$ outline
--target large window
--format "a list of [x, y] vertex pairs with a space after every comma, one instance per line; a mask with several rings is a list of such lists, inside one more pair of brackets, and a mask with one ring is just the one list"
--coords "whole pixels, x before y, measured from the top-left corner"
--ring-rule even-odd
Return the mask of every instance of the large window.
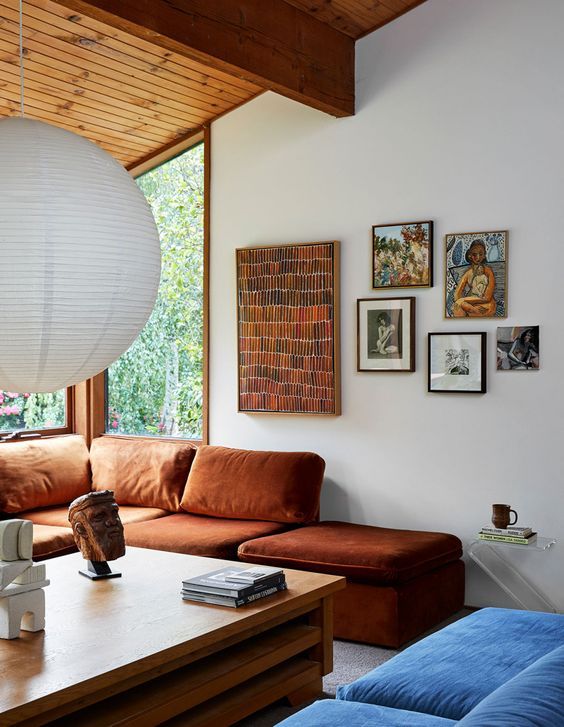
[[107, 374], [106, 431], [110, 433], [202, 439], [203, 375], [204, 195], [204, 144], [199, 144], [173, 159], [139, 177], [137, 182], [149, 201], [160, 233], [162, 256], [162, 273], [157, 301], [150, 319], [131, 348], [110, 367]]
[[66, 390], [45, 394], [13, 392], [0, 390], [0, 433], [5, 433], [17, 430], [49, 430], [62, 429], [67, 426], [67, 395]]

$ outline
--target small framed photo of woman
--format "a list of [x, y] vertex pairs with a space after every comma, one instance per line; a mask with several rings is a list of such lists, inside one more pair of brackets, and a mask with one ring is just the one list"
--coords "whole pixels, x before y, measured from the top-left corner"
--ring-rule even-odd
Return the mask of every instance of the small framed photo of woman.
[[487, 336], [486, 332], [444, 333], [428, 333], [428, 392], [471, 393], [486, 393], [486, 352]]
[[357, 300], [357, 371], [411, 372], [415, 371], [415, 297], [401, 297], [397, 298], [370, 298]]
[[497, 370], [503, 371], [516, 370], [539, 370], [539, 325], [531, 325], [533, 326], [497, 327]]

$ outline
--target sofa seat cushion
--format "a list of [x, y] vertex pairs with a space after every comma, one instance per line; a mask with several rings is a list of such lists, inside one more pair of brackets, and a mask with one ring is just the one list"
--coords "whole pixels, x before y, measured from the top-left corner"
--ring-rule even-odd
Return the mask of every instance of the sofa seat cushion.
[[554, 727], [564, 724], [564, 647], [559, 647], [539, 659], [489, 695], [458, 723], [465, 727], [509, 727]]
[[448, 727], [456, 724], [455, 721], [425, 714], [367, 704], [344, 702], [336, 700], [320, 700], [279, 723], [279, 727], [410, 727]]
[[[18, 515], [21, 519], [31, 520], [34, 524], [64, 527], [70, 528], [70, 524], [68, 518], [68, 506], [60, 507], [47, 508], [28, 511]], [[169, 515], [169, 511], [157, 508], [149, 508], [123, 505], [119, 507], [119, 515], [121, 520], [124, 525], [129, 523], [140, 522], [151, 520]]]
[[181, 504], [182, 509], [190, 513], [216, 517], [292, 523], [306, 523], [318, 519], [319, 500], [325, 465], [323, 458], [311, 452], [276, 452], [243, 450], [212, 446], [201, 446], [191, 469]]
[[102, 436], [94, 439], [91, 446], [90, 455], [92, 470], [92, 489], [97, 490], [111, 489], [118, 505], [130, 505], [163, 509], [174, 512], [178, 511], [190, 468], [196, 452], [196, 447], [190, 443], [140, 439], [128, 439]]
[[72, 531], [70, 528], [34, 524], [33, 531], [33, 560], [42, 560], [57, 556], [68, 554], [77, 550]]
[[564, 615], [506, 609], [486, 608], [472, 614], [425, 638], [349, 685], [338, 688], [337, 699], [376, 704], [432, 714], [452, 719], [461, 719], [489, 694], [556, 647], [564, 645]]
[[260, 537], [271, 533], [280, 532], [285, 526], [268, 522], [213, 518], [193, 515], [186, 514], [175, 514], [149, 522], [137, 523], [125, 526], [126, 545], [195, 555], [235, 560], [238, 546], [244, 541], [254, 537]]
[[310, 525], [291, 532], [244, 543], [239, 550], [241, 560], [265, 564], [274, 563], [288, 567], [345, 576], [354, 580], [386, 585], [404, 582], [460, 558], [462, 554], [461, 542], [456, 536], [441, 533], [398, 530], [340, 522], [328, 521]]
[[31, 509], [65, 504], [91, 490], [91, 484], [88, 449], [82, 436], [75, 435], [57, 437], [12, 443], [0, 444], [0, 510], [9, 513], [17, 513]]

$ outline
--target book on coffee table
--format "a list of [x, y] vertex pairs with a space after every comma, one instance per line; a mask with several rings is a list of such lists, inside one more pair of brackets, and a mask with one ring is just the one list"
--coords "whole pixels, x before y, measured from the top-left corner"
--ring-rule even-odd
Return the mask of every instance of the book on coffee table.
[[194, 590], [184, 587], [181, 592], [183, 600], [199, 602], [236, 608], [253, 602], [287, 589], [287, 585], [284, 581], [272, 586], [264, 586], [252, 593], [242, 596], [229, 596], [216, 593], [209, 593], [198, 590]]
[[240, 573], [249, 569], [231, 566], [206, 573], [202, 575], [188, 579], [182, 581], [183, 591], [233, 598], [238, 599], [245, 598], [269, 588], [285, 584], [285, 576], [282, 570], [273, 568], [271, 573], [255, 582], [251, 582], [243, 580], [226, 580], [230, 578], [235, 578]]

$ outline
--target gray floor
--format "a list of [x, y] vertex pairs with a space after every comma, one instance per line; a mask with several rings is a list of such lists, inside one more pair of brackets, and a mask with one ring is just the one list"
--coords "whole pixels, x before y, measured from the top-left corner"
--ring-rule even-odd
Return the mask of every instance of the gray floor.
[[[355, 643], [335, 640], [334, 645], [334, 671], [323, 678], [323, 694], [318, 698], [334, 698], [337, 685], [349, 683], [391, 658], [399, 652], [395, 650]], [[290, 707], [285, 701], [281, 701], [238, 723], [236, 727], [272, 727], [287, 717], [303, 708], [306, 704], [296, 708]], [[440, 629], [452, 622], [469, 614], [470, 610], [464, 609], [438, 626], [429, 633]], [[402, 648], [408, 648], [408, 644]]]

